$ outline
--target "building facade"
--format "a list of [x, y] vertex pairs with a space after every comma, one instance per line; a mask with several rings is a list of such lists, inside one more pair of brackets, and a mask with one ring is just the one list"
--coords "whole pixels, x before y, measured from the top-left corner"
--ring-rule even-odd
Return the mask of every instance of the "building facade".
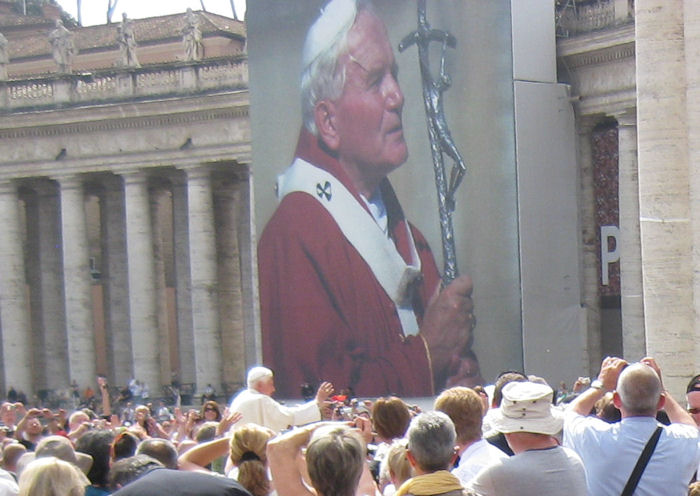
[[[106, 374], [111, 384], [125, 386], [133, 377], [147, 384], [153, 397], [174, 380], [192, 384], [200, 392], [210, 384], [219, 392], [237, 388], [249, 363], [256, 358], [254, 265], [251, 234], [250, 141], [244, 23], [202, 12], [131, 21], [140, 67], [119, 64], [118, 24], [70, 29], [76, 49], [70, 73], [59, 73], [48, 41], [56, 20], [18, 16], [6, 12], [0, 15], [0, 32], [7, 37], [10, 57], [6, 80], [0, 82], [0, 224], [4, 227], [0, 249], [4, 269], [0, 281], [1, 370], [0, 388], [45, 394], [66, 388], [74, 381], [82, 388], [94, 384], [96, 373]], [[184, 33], [194, 21], [202, 39], [197, 58], [188, 50]]]
[[[684, 391], [686, 380], [700, 370], [700, 337], [698, 268], [698, 219], [697, 128], [700, 103], [698, 92], [697, 52], [700, 48], [700, 6], [682, 1], [643, 0], [573, 1], [557, 1], [558, 57], [560, 79], [572, 85], [579, 141], [578, 157], [581, 182], [582, 253], [584, 272], [584, 301], [587, 311], [587, 330], [590, 342], [600, 350], [595, 358], [619, 352], [632, 361], [651, 354], [659, 359], [669, 389], [678, 395]], [[619, 269], [619, 284], [608, 277]], [[591, 372], [595, 373], [598, 364], [591, 360]], [[612, 158], [612, 169], [604, 164]]]

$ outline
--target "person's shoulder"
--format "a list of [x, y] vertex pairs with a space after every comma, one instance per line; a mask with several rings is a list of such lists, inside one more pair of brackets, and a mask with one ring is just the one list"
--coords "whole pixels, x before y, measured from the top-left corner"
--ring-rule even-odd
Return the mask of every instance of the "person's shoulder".
[[579, 454], [573, 449], [569, 447], [565, 446], [558, 446], [556, 449], [564, 456], [568, 458], [574, 464], [583, 466], [583, 462]]
[[309, 237], [310, 234], [313, 239], [320, 239], [316, 234], [322, 231], [327, 231], [337, 225], [328, 211], [315, 199], [307, 193], [296, 191], [286, 195], [282, 200], [265, 226], [261, 238], [261, 244], [272, 242], [277, 239], [281, 239], [287, 242], [291, 239]]
[[236, 481], [232, 479], [199, 472], [182, 471], [160, 468], [151, 471], [114, 493], [117, 496], [143, 495], [156, 496], [177, 496], [189, 494], [218, 494], [230, 496], [250, 496], [249, 492]]
[[296, 223], [306, 223], [308, 220], [305, 215], [309, 213], [315, 214], [327, 211], [314, 197], [309, 194], [301, 191], [294, 191], [285, 195], [275, 210], [269, 222], [280, 221], [292, 221]]
[[484, 437], [478, 443], [477, 449], [477, 453], [481, 454], [482, 452], [484, 455], [493, 456], [499, 458], [508, 458], [508, 455], [496, 446], [487, 441]]
[[672, 438], [683, 439], [698, 440], [700, 437], [700, 430], [695, 426], [679, 423], [672, 423], [669, 425], [664, 426], [664, 430], [667, 437]]
[[13, 480], [9, 480], [4, 478], [0, 480], [0, 496], [14, 496], [18, 494], [19, 490], [18, 484]]
[[592, 415], [585, 416], [578, 413], [571, 409], [566, 409], [564, 412], [564, 430], [568, 433], [575, 431], [606, 431], [614, 429], [615, 424], [608, 423], [603, 420]]
[[259, 397], [266, 396], [260, 394], [253, 390], [247, 389], [243, 389], [234, 396], [231, 402], [231, 406], [233, 409], [234, 405], [252, 402], [258, 400]]
[[507, 469], [508, 465], [518, 462], [516, 461], [514, 462], [516, 456], [510, 456], [506, 455], [505, 457], [499, 457], [494, 459], [486, 465], [474, 476], [474, 480], [485, 477], [491, 477], [498, 473], [502, 470]]
[[90, 485], [85, 488], [85, 491], [84, 496], [105, 496], [110, 494], [110, 492], [105, 489], [96, 486]]

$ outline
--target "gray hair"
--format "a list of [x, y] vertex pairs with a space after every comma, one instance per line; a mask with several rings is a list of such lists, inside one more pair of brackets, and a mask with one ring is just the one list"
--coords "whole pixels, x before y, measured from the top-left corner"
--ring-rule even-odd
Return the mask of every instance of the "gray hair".
[[262, 380], [273, 377], [273, 373], [271, 369], [263, 366], [257, 366], [252, 368], [248, 371], [247, 378], [247, 388], [252, 389]]
[[445, 413], [436, 411], [429, 411], [416, 416], [411, 422], [407, 432], [408, 442], [408, 448], [419, 467], [426, 472], [433, 472], [447, 469], [455, 452], [456, 434], [453, 422]]
[[301, 106], [303, 122], [308, 131], [317, 137], [318, 131], [315, 121], [314, 109], [318, 102], [325, 99], [335, 100], [341, 96], [345, 83], [345, 66], [340, 67], [339, 61], [342, 55], [347, 53], [348, 35], [361, 11], [368, 11], [374, 13], [370, 0], [352, 0], [355, 5], [355, 17], [352, 22], [342, 27], [331, 39], [317, 40], [311, 34], [317, 25], [325, 21], [323, 12], [308, 31], [305, 46], [305, 52], [309, 45], [314, 42], [325, 45], [321, 47], [315, 45], [313, 51], [319, 53], [310, 61], [304, 61], [301, 76]]
[[635, 416], [655, 416], [658, 404], [662, 391], [662, 387], [660, 379], [654, 370], [646, 364], [640, 363], [635, 363], [625, 368], [619, 376], [617, 387], [617, 391], [621, 402], [628, 414]]

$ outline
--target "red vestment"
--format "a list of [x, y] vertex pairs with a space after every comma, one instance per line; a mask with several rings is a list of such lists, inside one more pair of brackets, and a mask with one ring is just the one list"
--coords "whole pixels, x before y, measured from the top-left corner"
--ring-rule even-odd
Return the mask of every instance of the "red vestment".
[[[403, 396], [428, 396], [434, 393], [433, 376], [425, 342], [421, 336], [404, 336], [394, 303], [377, 280], [365, 261], [345, 237], [329, 212], [314, 198], [304, 192], [292, 192], [285, 196], [263, 231], [258, 248], [260, 302], [264, 364], [274, 370], [277, 393], [283, 397], [298, 397], [302, 383], [316, 385], [323, 381], [332, 381], [337, 391], [349, 387], [359, 396], [378, 396], [392, 394]], [[414, 285], [413, 308], [420, 325], [428, 300], [441, 281], [431, 250], [424, 237], [415, 227], [410, 226], [421, 263], [421, 276]], [[368, 209], [337, 160], [318, 147], [316, 138], [303, 131], [295, 155], [331, 174], [341, 181], [363, 207]], [[388, 217], [388, 229], [403, 259], [411, 261], [403, 212], [387, 179], [380, 185]]]

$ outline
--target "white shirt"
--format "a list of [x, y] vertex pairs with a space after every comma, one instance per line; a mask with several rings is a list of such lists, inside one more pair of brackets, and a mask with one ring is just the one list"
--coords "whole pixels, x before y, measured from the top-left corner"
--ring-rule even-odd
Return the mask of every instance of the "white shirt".
[[[659, 424], [653, 417], [628, 417], [618, 423], [610, 424], [594, 417], [586, 417], [569, 410], [565, 413], [564, 434], [564, 445], [574, 449], [583, 460], [585, 469], [589, 494], [599, 496], [618, 496], [622, 491], [647, 442]], [[698, 466], [700, 459], [700, 450], [698, 444], [698, 429], [694, 426], [674, 423], [669, 426], [665, 426], [655, 450], [641, 478], [634, 494], [638, 496], [686, 496], [689, 482]]]
[[315, 400], [293, 407], [288, 407], [279, 403], [269, 396], [252, 389], [246, 389], [233, 398], [229, 410], [240, 412], [243, 416], [238, 424], [254, 423], [271, 429], [278, 433], [290, 426], [297, 426], [320, 420], [320, 412]]
[[0, 469], [0, 496], [15, 496], [18, 494], [19, 490], [18, 486], [13, 476], [7, 471], [3, 469]]
[[388, 235], [388, 217], [386, 208], [379, 188], [372, 196], [369, 200], [364, 195], [360, 194], [360, 196], [367, 206], [370, 212], [377, 223], [384, 233]]
[[486, 438], [498, 432], [493, 428], [493, 418], [497, 415], [500, 410], [500, 407], [493, 407], [488, 409], [482, 420], [482, 429], [483, 437]]
[[481, 439], [468, 447], [460, 456], [460, 460], [458, 466], [451, 471], [465, 486], [484, 468], [508, 457], [503, 451], [487, 442], [486, 440]]
[[528, 450], [497, 462], [480, 471], [467, 488], [480, 496], [586, 496], [585, 474], [582, 462], [578, 455], [571, 450], [560, 446], [544, 449]]

